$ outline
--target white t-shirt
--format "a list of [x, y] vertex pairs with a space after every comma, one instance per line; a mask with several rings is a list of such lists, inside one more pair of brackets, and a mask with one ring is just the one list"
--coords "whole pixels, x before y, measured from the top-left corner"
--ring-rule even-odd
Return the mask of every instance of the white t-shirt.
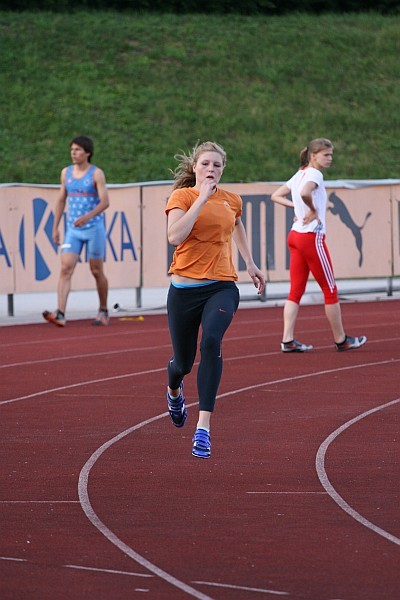
[[[286, 184], [291, 191], [292, 200], [294, 204], [294, 208], [296, 219], [293, 224], [292, 230], [303, 233], [320, 231], [318, 232], [325, 233], [326, 229], [326, 212], [327, 196], [321, 171], [312, 167], [307, 167], [299, 170]], [[303, 219], [310, 209], [304, 202], [301, 197], [301, 192], [306, 182], [314, 182], [317, 186], [312, 193], [312, 199], [318, 215], [318, 220], [316, 219], [307, 225], [303, 225]]]

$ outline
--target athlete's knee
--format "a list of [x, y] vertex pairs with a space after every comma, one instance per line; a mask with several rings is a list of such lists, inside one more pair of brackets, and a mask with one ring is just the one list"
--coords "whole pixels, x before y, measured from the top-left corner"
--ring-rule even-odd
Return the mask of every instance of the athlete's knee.
[[324, 304], [327, 305], [331, 305], [338, 304], [339, 302], [339, 298], [337, 293], [328, 293], [324, 295]]
[[62, 263], [61, 266], [60, 277], [63, 279], [70, 279], [72, 276], [75, 268], [75, 264], [66, 263]]
[[103, 264], [101, 263], [90, 262], [90, 267], [92, 275], [97, 279], [105, 278], [103, 267]]
[[177, 361], [175, 357], [174, 359], [168, 362], [168, 371], [171, 377], [180, 379], [180, 380], [191, 372], [193, 366], [193, 362], [185, 361]]
[[200, 350], [203, 356], [206, 355], [217, 356], [221, 356], [221, 340], [219, 336], [212, 333], [204, 334], [203, 335], [200, 346]]
[[293, 291], [291, 290], [287, 298], [287, 300], [289, 300], [297, 304], [300, 304], [301, 299], [303, 295], [303, 292], [298, 291], [300, 292]]

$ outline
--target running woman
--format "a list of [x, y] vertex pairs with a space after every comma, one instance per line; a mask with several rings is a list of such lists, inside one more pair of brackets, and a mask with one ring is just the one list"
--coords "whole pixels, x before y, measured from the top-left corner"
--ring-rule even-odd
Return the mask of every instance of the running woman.
[[103, 266], [105, 255], [106, 236], [104, 211], [109, 207], [109, 198], [104, 174], [102, 170], [90, 163], [94, 148], [92, 140], [85, 136], [77, 136], [70, 143], [70, 149], [72, 164], [61, 171], [61, 187], [59, 195], [56, 201], [54, 221], [52, 236], [55, 244], [60, 245], [59, 225], [68, 199], [68, 208], [67, 227], [65, 237], [61, 247], [61, 270], [58, 283], [58, 308], [55, 312], [43, 311], [44, 319], [60, 327], [67, 325], [65, 315], [67, 302], [71, 287], [71, 279], [83, 247], [87, 245], [88, 254], [91, 273], [95, 279], [99, 300], [99, 311], [92, 325], [108, 325], [109, 319], [107, 306], [108, 286], [108, 281], [105, 275]]
[[187, 417], [183, 387], [183, 377], [191, 372], [195, 360], [200, 325], [203, 329], [200, 345], [201, 356], [197, 376], [197, 385], [199, 404], [198, 423], [194, 434], [192, 452], [193, 456], [205, 459], [211, 455], [210, 422], [223, 369], [222, 339], [231, 322], [239, 304], [239, 291], [236, 284], [238, 277], [232, 261], [232, 238], [246, 264], [247, 270], [260, 295], [265, 287], [265, 276], [254, 263], [248, 244], [245, 229], [241, 220], [242, 202], [240, 196], [217, 187], [226, 163], [226, 153], [218, 143], [208, 141], [195, 146], [190, 155], [182, 154], [175, 157], [180, 163], [174, 172], [175, 180], [172, 193], [166, 207], [168, 223], [168, 240], [176, 248], [169, 271], [171, 281], [167, 301], [168, 321], [173, 350], [173, 355], [168, 364], [168, 383], [167, 394], [168, 408], [172, 422], [177, 427], [183, 427]]
[[[294, 209], [294, 222], [288, 236], [288, 243], [290, 254], [290, 290], [284, 309], [284, 327], [281, 348], [282, 352], [304, 352], [312, 350], [313, 346], [302, 343], [295, 339], [294, 331], [301, 299], [304, 294], [310, 271], [322, 290], [324, 297], [325, 313], [332, 331], [336, 350], [343, 351], [359, 348], [368, 340], [365, 336], [353, 337], [346, 335], [343, 326], [337, 288], [333, 272], [332, 263], [325, 240], [326, 226], [326, 210], [327, 198], [322, 171], [331, 166], [333, 155], [333, 144], [326, 138], [313, 139], [300, 153], [300, 168], [287, 183], [279, 187], [272, 195], [272, 200], [277, 203]], [[291, 200], [286, 197], [291, 193]]]

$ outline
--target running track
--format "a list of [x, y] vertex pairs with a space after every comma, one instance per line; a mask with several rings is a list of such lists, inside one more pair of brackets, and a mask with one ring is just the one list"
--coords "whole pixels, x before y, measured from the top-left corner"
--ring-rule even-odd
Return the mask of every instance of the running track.
[[212, 456], [209, 461], [191, 457], [191, 439], [196, 422], [195, 370], [184, 380], [190, 415], [183, 430], [172, 427], [165, 408], [166, 364], [171, 352], [165, 315], [146, 316], [144, 321], [113, 318], [109, 328], [93, 328], [88, 321], [73, 321], [63, 330], [46, 323], [1, 328], [0, 369], [1, 478], [0, 595], [1, 600], [73, 600], [182, 599], [247, 600], [264, 599], [303, 600], [395, 600], [400, 598], [400, 494], [399, 488], [400, 370], [400, 300], [341, 304], [345, 325], [350, 334], [366, 334], [369, 342], [362, 349], [345, 353], [335, 352], [321, 305], [302, 306], [296, 336], [315, 346], [312, 353], [283, 355], [279, 350], [283, 309], [267, 307], [239, 310], [224, 342], [224, 372], [212, 425]]

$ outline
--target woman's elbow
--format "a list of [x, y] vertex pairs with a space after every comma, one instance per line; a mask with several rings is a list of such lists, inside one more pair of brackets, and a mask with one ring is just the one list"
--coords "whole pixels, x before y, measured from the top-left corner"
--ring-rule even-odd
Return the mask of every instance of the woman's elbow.
[[168, 232], [168, 243], [175, 247], [179, 245], [180, 243], [179, 239], [178, 241], [176, 234], [175, 236], [174, 233]]

